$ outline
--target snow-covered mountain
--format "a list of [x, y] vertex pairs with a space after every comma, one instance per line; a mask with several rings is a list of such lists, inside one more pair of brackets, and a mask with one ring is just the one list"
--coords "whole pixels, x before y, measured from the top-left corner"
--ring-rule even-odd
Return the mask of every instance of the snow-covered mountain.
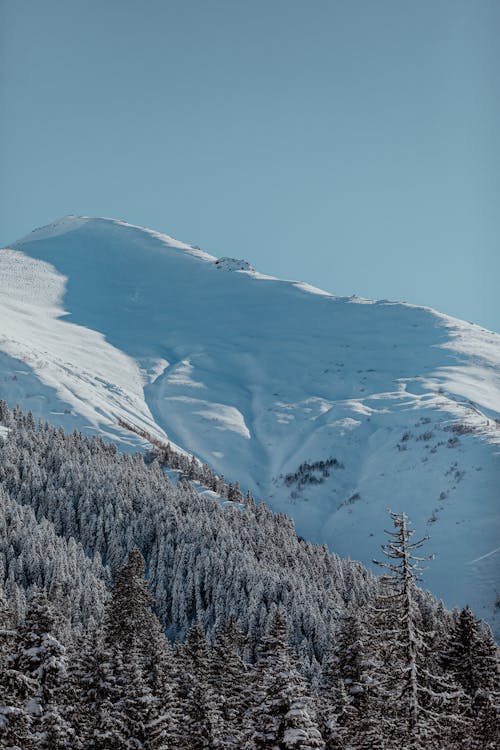
[[117, 425], [120, 419], [184, 448], [296, 520], [297, 533], [368, 564], [378, 555], [388, 508], [407, 511], [419, 532], [431, 534], [428, 550], [436, 553], [424, 583], [449, 606], [469, 604], [490, 623], [495, 618], [500, 554], [498, 496], [500, 481], [500, 335], [425, 308], [400, 303], [337, 297], [303, 283], [284, 281], [256, 272], [245, 260], [220, 259], [159, 233], [114, 220], [70, 216], [36, 231], [0, 252], [0, 396], [56, 424], [103, 433], [126, 445], [136, 445], [136, 437]]

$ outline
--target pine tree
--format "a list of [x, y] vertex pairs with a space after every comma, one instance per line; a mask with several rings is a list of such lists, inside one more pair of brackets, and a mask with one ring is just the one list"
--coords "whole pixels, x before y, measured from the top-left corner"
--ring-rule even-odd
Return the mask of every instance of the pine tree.
[[468, 725], [462, 734], [471, 737], [470, 747], [476, 749], [495, 747], [500, 741], [500, 684], [497, 648], [488, 626], [483, 626], [480, 620], [475, 618], [469, 607], [465, 607], [457, 616], [450, 632], [447, 647], [442, 656], [443, 666], [465, 693], [462, 703], [462, 712], [469, 720]]
[[375, 645], [370, 634], [366, 612], [352, 604], [348, 604], [344, 615], [341, 619], [334, 644], [327, 653], [322, 666], [318, 693], [321, 728], [328, 750], [353, 746], [358, 750], [369, 750], [378, 748], [381, 740], [381, 717], [383, 705], [378, 692], [378, 687], [372, 675], [375, 661]]
[[182, 707], [184, 728], [181, 745], [178, 750], [217, 750], [224, 747], [223, 736], [223, 727], [220, 698], [210, 683], [210, 668], [211, 656], [207, 642], [200, 624], [195, 624], [189, 629], [184, 646], [180, 652], [180, 690], [183, 700]]
[[145, 577], [145, 561], [139, 549], [133, 549], [129, 554], [127, 563], [118, 570], [115, 579], [111, 599], [107, 607], [105, 622], [105, 640], [110, 645], [119, 644], [123, 650], [135, 647], [138, 643], [147, 644], [150, 631], [155, 625], [155, 617], [152, 611], [152, 598]]
[[374, 562], [388, 571], [380, 580], [383, 592], [375, 609], [376, 632], [372, 635], [380, 641], [378, 682], [380, 691], [379, 698], [388, 702], [385, 716], [388, 736], [397, 744], [402, 744], [410, 750], [428, 750], [445, 735], [447, 707], [450, 712], [453, 706], [452, 701], [458, 701], [460, 694], [452, 685], [438, 674], [432, 673], [427, 634], [421, 629], [421, 617], [416, 598], [416, 584], [422, 570], [421, 563], [432, 558], [415, 556], [414, 552], [422, 546], [426, 538], [411, 542], [414, 531], [410, 529], [406, 514], [390, 513], [396, 531], [387, 532], [391, 540], [381, 547], [390, 563]]
[[180, 704], [175, 691], [175, 671], [172, 650], [166, 638], [162, 632], [157, 631], [151, 634], [151, 639], [154, 644], [152, 650], [157, 656], [146, 665], [146, 672], [148, 685], [151, 692], [151, 700], [147, 714], [147, 729], [151, 750], [176, 750], [179, 745], [179, 737], [183, 719]]
[[247, 714], [253, 697], [254, 679], [254, 670], [242, 660], [242, 655], [246, 643], [246, 639], [236, 623], [232, 615], [225, 626], [218, 632], [211, 660], [209, 679], [213, 691], [218, 694], [221, 706], [221, 716], [223, 724], [223, 736], [222, 747], [232, 750], [238, 750], [243, 747], [251, 735], [248, 725]]
[[492, 691], [498, 690], [499, 684], [497, 649], [489, 628], [482, 627], [480, 620], [475, 617], [467, 605], [457, 617], [450, 633], [447, 648], [443, 656], [444, 667], [452, 673], [455, 680], [471, 698], [480, 690]]
[[325, 746], [317, 724], [313, 702], [305, 681], [296, 668], [293, 657], [286, 643], [286, 624], [277, 611], [267, 634], [260, 644], [260, 657], [258, 668], [257, 704], [254, 713], [255, 730], [254, 739], [256, 750], [275, 748], [279, 750], [304, 750], [323, 749]]
[[[69, 705], [68, 716], [76, 737], [78, 737], [81, 747], [86, 749], [90, 744], [95, 717], [94, 713], [96, 706], [95, 695], [102, 684], [97, 665], [102, 663], [102, 655], [99, 648], [98, 641], [99, 634], [96, 628], [77, 635], [73, 640], [68, 656], [68, 683]], [[95, 683], [91, 682], [95, 677]]]
[[494, 750], [500, 746], [500, 698], [498, 690], [494, 691], [479, 689], [476, 692], [472, 701], [472, 731], [469, 731], [467, 739], [464, 745], [469, 750]]
[[332, 651], [326, 657], [323, 663], [318, 691], [316, 698], [318, 725], [325, 744], [326, 750], [341, 750], [344, 746], [350, 729], [351, 719], [354, 713], [351, 707], [351, 701], [345, 689], [345, 685], [339, 674], [337, 661]]
[[100, 638], [94, 645], [94, 650], [87, 655], [88, 671], [82, 675], [83, 700], [88, 708], [89, 723], [84, 738], [85, 746], [97, 750], [120, 750], [127, 747], [127, 726], [123, 714], [116, 709], [125, 688], [120, 682], [121, 666], [120, 654], [106, 647]]
[[333, 653], [335, 667], [349, 697], [350, 697], [352, 709], [357, 712], [363, 710], [366, 701], [369, 679], [368, 673], [369, 665], [369, 658], [367, 653], [368, 641], [366, 626], [362, 618], [362, 613], [359, 606], [350, 604], [347, 609], [341, 623]]
[[96, 750], [114, 750], [142, 747], [148, 745], [165, 750], [169, 747], [171, 726], [167, 716], [168, 708], [161, 703], [168, 693], [155, 670], [164, 660], [163, 650], [166, 646], [157, 620], [151, 609], [152, 599], [144, 578], [145, 562], [140, 552], [135, 549], [130, 552], [127, 563], [117, 573], [110, 601], [107, 606], [102, 637], [95, 646], [98, 659], [90, 657], [90, 670], [79, 679], [84, 684], [85, 702], [91, 707], [94, 718], [91, 733]]
[[30, 599], [25, 619], [18, 629], [14, 653], [11, 659], [13, 669], [21, 673], [36, 684], [36, 689], [26, 706], [31, 718], [31, 729], [26, 748], [36, 747], [42, 750], [62, 750], [69, 747], [74, 739], [74, 733], [66, 715], [67, 701], [66, 691], [67, 679], [65, 649], [57, 637], [57, 617], [54, 607], [43, 592], [36, 592]]
[[15, 666], [14, 661], [15, 657], [13, 653], [16, 639], [16, 627], [15, 616], [0, 588], [0, 742], [2, 747], [11, 748], [22, 748], [27, 746], [30, 730], [31, 718], [26, 709], [26, 705], [30, 697], [34, 695], [36, 688], [36, 681]]

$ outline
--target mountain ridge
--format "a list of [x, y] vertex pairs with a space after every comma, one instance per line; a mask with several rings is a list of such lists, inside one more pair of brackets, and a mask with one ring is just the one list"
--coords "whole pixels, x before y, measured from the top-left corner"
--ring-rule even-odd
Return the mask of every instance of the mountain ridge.
[[[26, 407], [61, 424], [99, 432], [132, 447], [138, 443], [117, 426], [119, 417], [191, 453], [295, 519], [298, 532], [315, 542], [326, 542], [335, 551], [369, 563], [376, 550], [387, 505], [402, 505], [420, 528], [431, 532], [439, 554], [427, 585], [451, 606], [464, 604], [470, 591], [477, 613], [491, 621], [495, 614], [496, 560], [499, 533], [496, 499], [499, 471], [500, 335], [427, 308], [406, 303], [338, 297], [300, 282], [283, 281], [244, 267], [238, 258], [217, 268], [217, 257], [165, 235], [116, 220], [67, 217], [28, 235], [0, 253], [0, 369], [1, 385]], [[334, 459], [345, 468], [325, 467], [325, 462]], [[15, 374], [28, 364], [32, 371]]]

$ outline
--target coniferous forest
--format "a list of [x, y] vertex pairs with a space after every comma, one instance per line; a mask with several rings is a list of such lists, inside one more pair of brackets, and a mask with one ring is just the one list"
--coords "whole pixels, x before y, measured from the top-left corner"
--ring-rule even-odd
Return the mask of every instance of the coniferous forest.
[[160, 459], [146, 463], [141, 455], [120, 454], [113, 444], [53, 427], [0, 402], [0, 628], [0, 747], [12, 750], [277, 750], [322, 748], [326, 750], [493, 750], [500, 743], [498, 708], [500, 691], [497, 648], [490, 631], [468, 608], [451, 612], [418, 586], [428, 557], [424, 540], [416, 537], [405, 513], [392, 513], [379, 562], [383, 575], [375, 577], [359, 564], [299, 539], [290, 520], [237, 491], [238, 502], [222, 502], [199, 495], [186, 477], [175, 483], [166, 476]]

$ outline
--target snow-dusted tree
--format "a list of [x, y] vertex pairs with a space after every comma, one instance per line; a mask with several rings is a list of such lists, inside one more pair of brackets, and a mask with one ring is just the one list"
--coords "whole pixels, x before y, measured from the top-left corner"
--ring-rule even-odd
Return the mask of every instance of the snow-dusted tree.
[[359, 712], [365, 705], [370, 682], [369, 673], [370, 666], [369, 651], [369, 641], [365, 619], [365, 612], [357, 605], [349, 604], [342, 619], [333, 651], [333, 659], [334, 663], [331, 668], [335, 668], [343, 682], [347, 693], [350, 698], [352, 709]]
[[76, 724], [85, 748], [96, 750], [119, 750], [126, 747], [127, 731], [123, 716], [116, 708], [122, 694], [115, 654], [105, 646], [100, 633], [89, 638], [82, 656], [82, 667], [75, 672], [78, 685], [79, 709]]
[[472, 731], [470, 729], [463, 744], [468, 750], [494, 750], [500, 746], [500, 698], [498, 690], [494, 692], [487, 690], [478, 689], [472, 701], [472, 715], [473, 719], [471, 723]]
[[381, 719], [384, 709], [379, 690], [379, 686], [372, 676], [376, 663], [375, 653], [377, 645], [369, 631], [366, 613], [349, 604], [340, 627], [336, 641], [322, 668], [319, 693], [319, 701], [322, 731], [328, 750], [334, 750], [353, 747], [357, 750], [377, 750], [384, 747], [384, 739], [381, 732]]
[[85, 702], [90, 708], [93, 721], [90, 728], [91, 746], [99, 750], [114, 750], [120, 748], [140, 748], [148, 745], [166, 750], [176, 746], [167, 744], [171, 706], [164, 706], [162, 700], [167, 694], [165, 687], [161, 682], [157, 670], [163, 659], [162, 650], [166, 645], [158, 622], [151, 609], [151, 596], [144, 578], [145, 564], [140, 552], [135, 549], [129, 554], [127, 563], [117, 573], [110, 601], [107, 606], [102, 636], [92, 645], [93, 653], [89, 655], [89, 669], [80, 674], [80, 683], [83, 687]]
[[25, 707], [31, 718], [31, 727], [30, 736], [26, 744], [26, 749], [34, 747], [40, 750], [62, 750], [71, 746], [74, 739], [74, 732], [67, 718], [67, 675], [65, 649], [58, 638], [58, 618], [53, 605], [44, 592], [35, 592], [29, 601], [25, 619], [18, 628], [14, 650], [11, 659], [12, 668], [36, 684], [36, 688]]
[[181, 745], [181, 737], [183, 721], [183, 716], [180, 703], [175, 692], [173, 682], [173, 669], [169, 658], [165, 663], [164, 659], [158, 663], [157, 677], [153, 681], [152, 690], [153, 698], [149, 708], [147, 729], [149, 740], [149, 749], [154, 750], [177, 750]]
[[99, 631], [95, 628], [75, 635], [68, 650], [68, 717], [81, 745], [85, 749], [89, 746], [95, 720], [95, 713], [96, 707], [95, 696], [102, 682], [97, 665], [102, 663], [102, 655], [99, 648]]
[[199, 624], [194, 624], [188, 632], [185, 643], [179, 654], [179, 669], [180, 695], [182, 699], [183, 727], [182, 737], [179, 750], [218, 750], [225, 747], [222, 716], [221, 711], [221, 701], [210, 682], [211, 661], [212, 657], [202, 629]]
[[30, 716], [26, 710], [26, 704], [30, 697], [34, 695], [36, 688], [36, 681], [14, 666], [14, 653], [16, 634], [16, 624], [14, 612], [5, 598], [0, 587], [0, 746], [8, 748], [23, 747], [28, 743], [30, 723]]
[[3, 426], [9, 427], [12, 423], [12, 419], [10, 410], [8, 407], [7, 403], [4, 399], [0, 399], [0, 424], [5, 425]]
[[246, 640], [232, 615], [225, 626], [218, 631], [212, 654], [209, 679], [212, 689], [219, 697], [223, 727], [223, 747], [238, 750], [243, 747], [251, 735], [248, 725], [248, 711], [252, 702], [255, 678], [255, 670], [248, 664], [243, 661], [242, 656]]
[[343, 748], [350, 729], [351, 720], [355, 714], [351, 706], [351, 700], [346, 691], [344, 682], [341, 677], [338, 668], [337, 658], [332, 650], [326, 657], [323, 663], [316, 699], [318, 725], [325, 744], [326, 750], [339, 750]]
[[471, 740], [470, 747], [481, 749], [497, 746], [500, 742], [500, 682], [498, 656], [498, 651], [489, 628], [473, 615], [469, 607], [464, 607], [460, 613], [455, 613], [455, 620], [449, 634], [448, 644], [442, 658], [444, 667], [463, 690], [467, 700], [462, 702], [463, 713], [470, 719], [465, 733]]
[[494, 691], [499, 689], [499, 671], [497, 648], [488, 626], [482, 625], [481, 621], [475, 617], [469, 607], [464, 607], [456, 618], [450, 633], [446, 651], [443, 655], [443, 662], [445, 669], [451, 671], [456, 681], [471, 698], [479, 690]]
[[115, 577], [111, 599], [106, 609], [105, 626], [105, 640], [110, 645], [119, 644], [124, 651], [141, 643], [146, 646], [149, 633], [155, 618], [151, 608], [152, 600], [145, 577], [145, 561], [140, 551], [135, 548], [129, 553], [127, 563], [120, 568]]
[[389, 542], [381, 546], [389, 562], [373, 561], [388, 571], [379, 579], [382, 591], [374, 610], [376, 629], [374, 635], [379, 641], [379, 670], [376, 676], [379, 691], [379, 698], [386, 701], [384, 715], [387, 735], [396, 746], [403, 746], [409, 750], [428, 750], [445, 740], [447, 729], [447, 717], [452, 720], [453, 701], [458, 702], [461, 693], [441, 675], [432, 672], [432, 661], [429, 654], [428, 637], [422, 628], [422, 619], [417, 603], [417, 582], [423, 569], [420, 564], [433, 556], [421, 557], [414, 554], [423, 544], [427, 538], [412, 542], [414, 531], [410, 528], [406, 513], [399, 514], [390, 512], [396, 530], [386, 532], [390, 538]]
[[279, 750], [308, 750], [321, 749], [325, 747], [317, 722], [315, 707], [305, 680], [298, 670], [286, 640], [286, 623], [277, 611], [269, 629], [259, 647], [258, 678], [254, 716], [255, 733], [253, 739], [257, 750], [272, 748]]

